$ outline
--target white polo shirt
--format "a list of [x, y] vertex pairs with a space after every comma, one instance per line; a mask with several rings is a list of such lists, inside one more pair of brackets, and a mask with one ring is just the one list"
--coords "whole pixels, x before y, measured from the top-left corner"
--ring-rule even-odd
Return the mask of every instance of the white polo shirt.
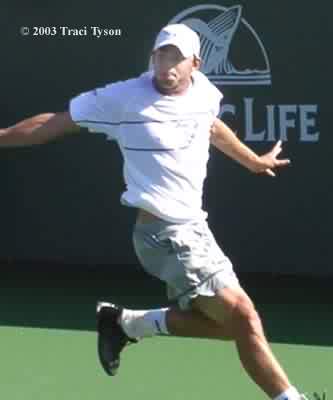
[[207, 164], [209, 156], [209, 146], [210, 128], [219, 111], [222, 94], [201, 72], [197, 71], [193, 73], [193, 84], [182, 96], [164, 96], [156, 90], [152, 81], [152, 72], [147, 72], [136, 78], [111, 84], [80, 95], [70, 101], [70, 113], [74, 122], [80, 126], [88, 128], [91, 132], [105, 133], [109, 139], [117, 141], [124, 159], [124, 178], [127, 190], [121, 195], [121, 204], [144, 209], [165, 220], [178, 223], [207, 218], [207, 214], [202, 208], [203, 186], [207, 171]]

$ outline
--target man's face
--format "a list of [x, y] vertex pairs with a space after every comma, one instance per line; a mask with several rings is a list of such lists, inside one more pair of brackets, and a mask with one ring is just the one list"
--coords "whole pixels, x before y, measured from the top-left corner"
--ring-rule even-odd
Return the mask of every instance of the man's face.
[[199, 61], [193, 57], [185, 58], [177, 47], [172, 45], [166, 45], [154, 51], [152, 57], [154, 71], [155, 81], [159, 89], [169, 94], [176, 94], [187, 88], [190, 81], [192, 72], [199, 68]]

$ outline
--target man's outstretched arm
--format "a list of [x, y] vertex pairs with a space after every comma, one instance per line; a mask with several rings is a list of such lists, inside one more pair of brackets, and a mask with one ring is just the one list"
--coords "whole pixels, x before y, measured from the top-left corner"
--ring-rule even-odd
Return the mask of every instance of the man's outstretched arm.
[[213, 126], [211, 128], [210, 142], [218, 149], [250, 170], [255, 173], [264, 173], [275, 177], [274, 169], [280, 167], [290, 164], [290, 159], [276, 159], [282, 150], [281, 140], [275, 144], [271, 151], [261, 156], [259, 156], [243, 143], [237, 137], [230, 128], [219, 119], [215, 119]]
[[69, 112], [62, 112], [60, 113], [47, 113], [34, 116], [35, 117], [28, 118], [12, 126], [0, 130], [0, 147], [14, 147], [27, 146], [46, 143], [58, 137], [79, 131], [80, 127], [74, 123], [70, 116]]

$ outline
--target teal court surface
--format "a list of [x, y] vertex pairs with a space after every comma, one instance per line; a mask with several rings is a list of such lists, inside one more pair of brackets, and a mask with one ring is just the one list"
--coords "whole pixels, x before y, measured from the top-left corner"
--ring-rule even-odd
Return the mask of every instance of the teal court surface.
[[[96, 353], [95, 310], [96, 301], [100, 299], [115, 301], [137, 308], [158, 306], [166, 303], [163, 287], [160, 283], [138, 273], [115, 276], [107, 268], [70, 266], [66, 268], [40, 268], [16, 266], [2, 271], [0, 296], [1, 300], [0, 331], [1, 345], [1, 398], [15, 400], [56, 400], [124, 399], [201, 400], [207, 398], [261, 400], [267, 399], [251, 382], [241, 367], [233, 344], [215, 341], [161, 337], [148, 339], [127, 348], [123, 354], [119, 374], [115, 377], [107, 377], [99, 366]], [[255, 302], [263, 320], [267, 335], [275, 353], [286, 369], [293, 383], [305, 392], [327, 390], [329, 400], [333, 394], [332, 370], [333, 356], [332, 313], [333, 305], [330, 279], [308, 279], [272, 277], [252, 275], [243, 278], [244, 285]]]

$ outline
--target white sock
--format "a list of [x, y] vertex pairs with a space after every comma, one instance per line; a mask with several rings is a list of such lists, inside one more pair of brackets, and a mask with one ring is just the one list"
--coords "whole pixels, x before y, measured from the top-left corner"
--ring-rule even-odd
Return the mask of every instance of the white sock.
[[289, 388], [274, 399], [272, 400], [299, 400], [301, 399], [301, 395], [300, 394], [295, 387], [291, 386]]
[[137, 310], [123, 309], [120, 320], [119, 322], [127, 335], [132, 338], [136, 338], [149, 337], [155, 335], [169, 334], [166, 324], [166, 313], [168, 310], [168, 308], [162, 308], [164, 309], [146, 310]]

